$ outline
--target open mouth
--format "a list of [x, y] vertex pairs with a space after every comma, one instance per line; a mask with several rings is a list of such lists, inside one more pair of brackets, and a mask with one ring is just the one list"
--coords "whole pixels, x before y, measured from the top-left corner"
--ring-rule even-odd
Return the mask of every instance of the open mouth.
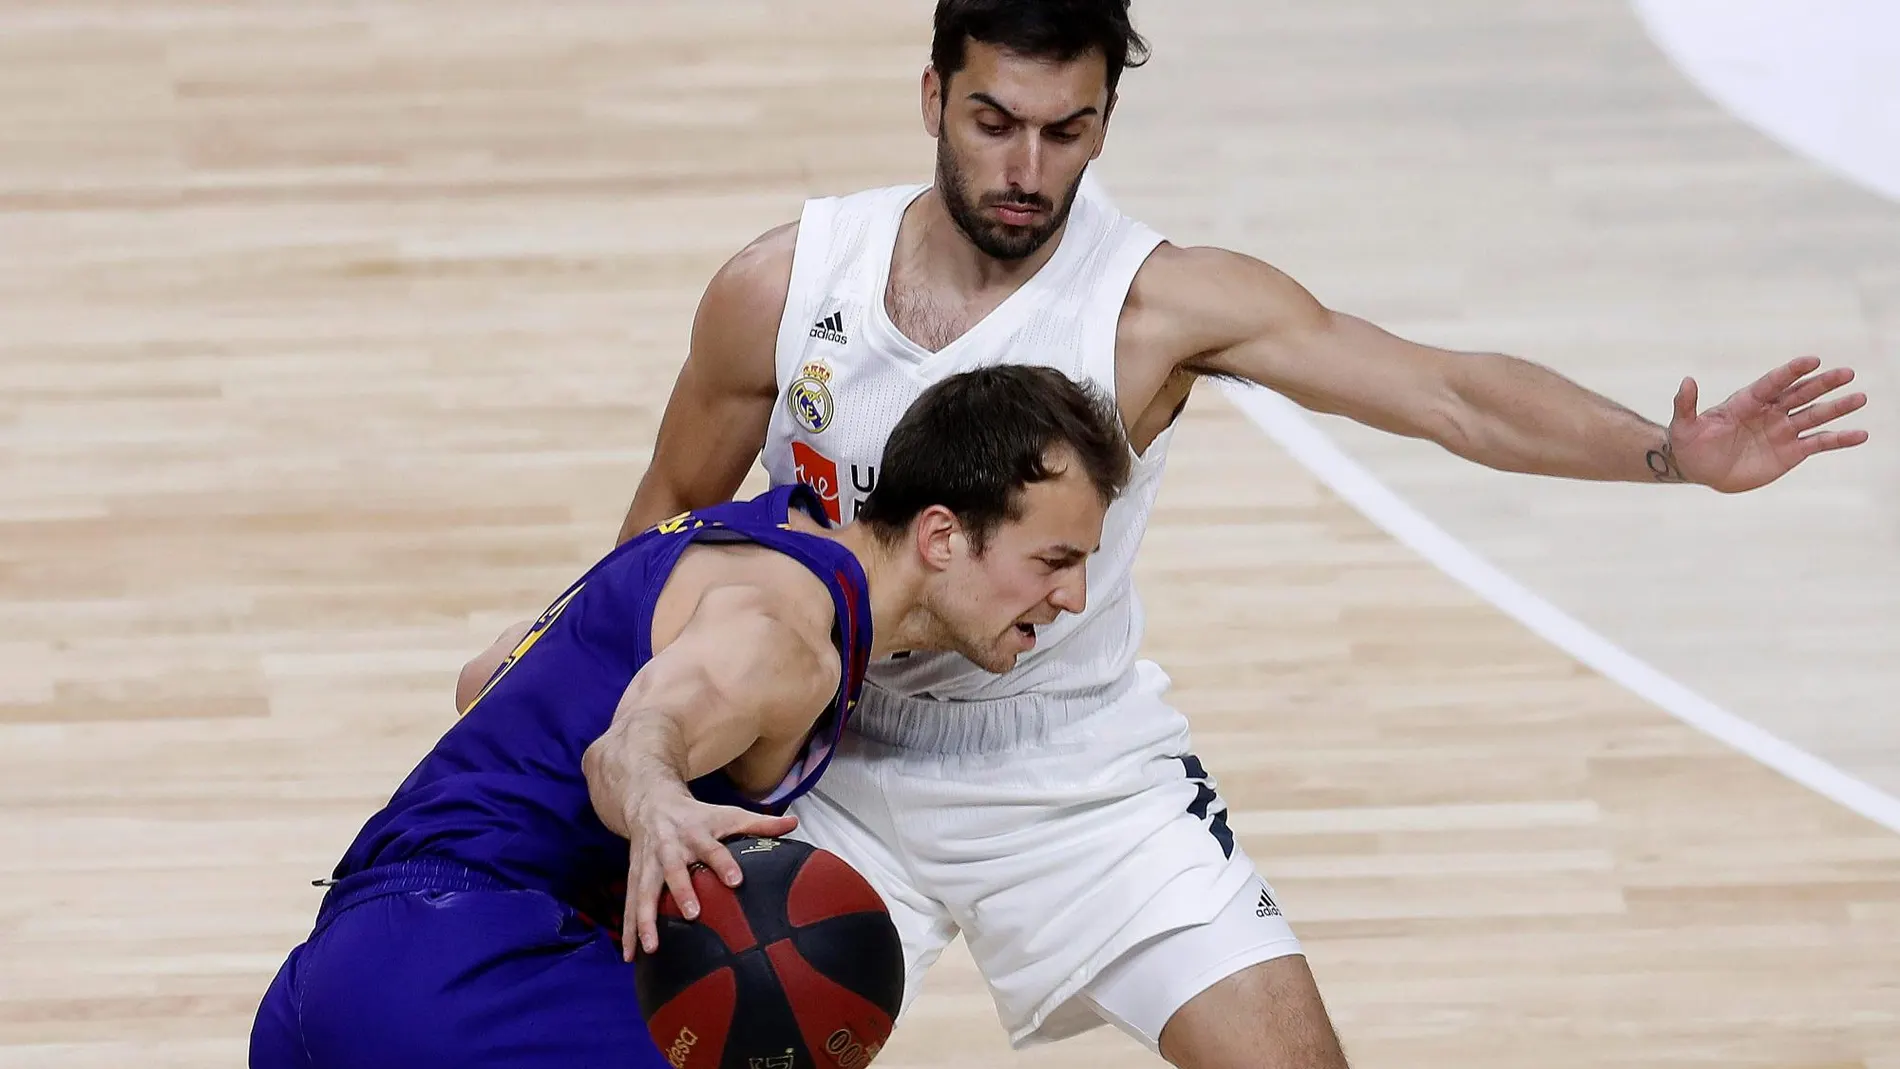
[[1038, 644], [1036, 624], [1018, 622], [1013, 626], [1018, 638], [1019, 643], [1023, 652], [1027, 652], [1036, 648]]

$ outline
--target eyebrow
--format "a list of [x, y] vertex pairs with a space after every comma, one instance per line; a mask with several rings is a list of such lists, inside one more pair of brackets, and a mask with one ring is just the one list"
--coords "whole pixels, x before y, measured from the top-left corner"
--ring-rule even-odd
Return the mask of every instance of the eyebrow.
[[[1025, 121], [992, 96], [983, 92], [972, 92], [968, 98], [998, 111], [1011, 120], [1019, 123]], [[1052, 126], [1066, 125], [1079, 119], [1099, 113], [1098, 109], [1092, 105], [1083, 108], [1063, 118], [1043, 125]]]

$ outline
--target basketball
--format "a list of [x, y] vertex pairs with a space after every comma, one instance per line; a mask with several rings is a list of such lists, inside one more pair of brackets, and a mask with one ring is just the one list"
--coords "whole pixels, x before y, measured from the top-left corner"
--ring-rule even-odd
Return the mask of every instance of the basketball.
[[899, 936], [883, 902], [864, 877], [834, 854], [794, 840], [742, 838], [727, 843], [744, 872], [741, 887], [728, 889], [705, 867], [695, 868], [692, 881], [702, 909], [698, 921], [685, 921], [670, 893], [663, 893], [659, 908], [659, 950], [636, 958], [636, 984], [642, 1013], [661, 1052], [675, 1069], [741, 1069], [820, 1066], [857, 1069], [869, 1064], [887, 1040], [903, 998], [904, 966]]

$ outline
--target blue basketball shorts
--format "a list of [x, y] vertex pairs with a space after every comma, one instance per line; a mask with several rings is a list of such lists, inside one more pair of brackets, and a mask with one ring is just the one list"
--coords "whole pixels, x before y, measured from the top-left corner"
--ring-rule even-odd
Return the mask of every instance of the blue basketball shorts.
[[436, 1067], [601, 1067], [605, 1069], [670, 1069], [647, 1031], [635, 994], [634, 971], [609, 935], [545, 892], [517, 889], [453, 863], [420, 860], [385, 866], [341, 880], [327, 895], [310, 938], [292, 952], [264, 996], [253, 1027], [250, 1050], [251, 1069], [432, 1069]]

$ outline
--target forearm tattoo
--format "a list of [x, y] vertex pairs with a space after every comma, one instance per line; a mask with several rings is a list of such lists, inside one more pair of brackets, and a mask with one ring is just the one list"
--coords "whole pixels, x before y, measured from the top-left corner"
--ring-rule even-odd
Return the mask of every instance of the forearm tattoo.
[[1674, 455], [1672, 446], [1666, 439], [1661, 447], [1647, 452], [1645, 460], [1656, 481], [1667, 483], [1682, 483], [1687, 481], [1680, 468]]

